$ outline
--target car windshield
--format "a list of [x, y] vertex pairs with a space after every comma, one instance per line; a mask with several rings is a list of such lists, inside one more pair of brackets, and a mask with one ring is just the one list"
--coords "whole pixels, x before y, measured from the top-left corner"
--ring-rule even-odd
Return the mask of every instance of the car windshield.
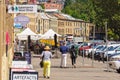
[[108, 51], [113, 51], [114, 49], [113, 45], [112, 47], [111, 45], [109, 48], [108, 46]]
[[94, 48], [99, 49], [103, 48], [103, 46], [101, 45], [99, 45]]
[[103, 46], [96, 48], [96, 49], [101, 51], [105, 46]]
[[101, 48], [101, 51], [103, 51], [108, 47], [104, 46], [105, 47]]
[[110, 46], [108, 49], [108, 51], [112, 51], [119, 47], [120, 46], [114, 46], [116, 47]]

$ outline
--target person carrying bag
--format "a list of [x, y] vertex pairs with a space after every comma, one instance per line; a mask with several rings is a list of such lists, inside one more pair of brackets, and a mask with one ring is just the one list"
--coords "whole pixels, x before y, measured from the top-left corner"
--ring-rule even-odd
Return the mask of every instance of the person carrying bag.
[[[44, 76], [44, 78], [48, 78], [49, 79], [50, 78], [50, 67], [51, 67], [51, 59], [53, 56], [52, 56], [52, 53], [49, 50], [50, 50], [49, 46], [46, 46], [44, 49], [45, 51], [42, 52], [41, 57], [43, 58], [43, 76]], [[42, 67], [42, 62], [41, 62], [41, 67]], [[43, 56], [45, 56], [43, 57]], [[41, 61], [42, 61], [42, 60]]]
[[70, 54], [72, 66], [74, 68], [76, 68], [76, 63], [77, 53], [75, 48], [73, 44], [70, 50]]

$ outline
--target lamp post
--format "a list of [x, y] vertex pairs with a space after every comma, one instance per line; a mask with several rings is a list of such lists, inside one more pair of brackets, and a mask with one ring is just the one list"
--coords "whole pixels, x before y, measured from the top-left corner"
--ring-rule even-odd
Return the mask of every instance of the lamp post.
[[93, 40], [92, 53], [92, 68], [94, 65], [94, 44], [95, 32], [95, 24], [93, 27]]
[[107, 28], [107, 20], [105, 23], [105, 30], [106, 40], [105, 38], [106, 43], [107, 51], [106, 49], [107, 57], [107, 62], [106, 63], [107, 67], [107, 71], [109, 71], [108, 58], [108, 42], [107, 37], [108, 39]]
[[[83, 62], [82, 63], [84, 67], [84, 51], [85, 53], [84, 49], [84, 45], [83, 48]], [[84, 43], [84, 34], [85, 30], [84, 32], [85, 29], [83, 27], [83, 45]]]
[[[75, 28], [75, 30], [79, 30], [82, 31], [83, 29], [83, 45], [84, 43], [84, 34], [85, 30], [84, 32], [85, 28]], [[82, 58], [83, 56], [82, 64], [84, 67], [84, 47], [83, 50], [83, 55]]]

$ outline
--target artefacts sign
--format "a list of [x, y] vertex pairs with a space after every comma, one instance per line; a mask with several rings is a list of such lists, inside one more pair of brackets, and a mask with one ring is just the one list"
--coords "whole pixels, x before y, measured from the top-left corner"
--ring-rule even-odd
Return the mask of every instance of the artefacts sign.
[[16, 72], [18, 71], [14, 72], [13, 70], [12, 75], [12, 79], [10, 80], [38, 80], [38, 72], [28, 72], [30, 71], [26, 72], [28, 71]]
[[8, 13], [37, 13], [37, 5], [8, 5]]
[[30, 20], [27, 16], [21, 15], [17, 16], [14, 18], [14, 23], [17, 24], [21, 24], [21, 26], [25, 26], [28, 22], [29, 23]]

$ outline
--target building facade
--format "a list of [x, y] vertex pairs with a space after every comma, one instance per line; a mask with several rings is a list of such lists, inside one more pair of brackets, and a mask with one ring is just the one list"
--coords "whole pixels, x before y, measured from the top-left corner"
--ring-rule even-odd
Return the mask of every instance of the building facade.
[[37, 20], [36, 18], [37, 22], [37, 27], [36, 25], [37, 29], [37, 32], [43, 34], [49, 30], [49, 27], [50, 21], [46, 14], [42, 12], [41, 13], [37, 13]]
[[49, 21], [49, 29], [53, 29], [52, 30], [58, 33], [58, 21], [56, 17], [49, 14], [46, 14], [47, 17], [48, 15]]
[[[1, 11], [0, 16], [0, 31], [1, 29], [0, 34], [0, 80], [9, 80], [9, 70], [12, 62], [13, 52], [14, 48], [13, 50], [14, 46], [14, 37], [13, 33], [14, 35], [13, 23], [12, 25], [13, 21], [13, 14], [8, 14], [6, 7], [7, 9], [7, 7], [5, 3], [6, 3], [5, 0], [1, 0], [0, 3], [0, 13]], [[5, 47], [8, 46], [8, 49]]]
[[36, 33], [37, 32], [36, 27], [37, 26], [36, 21], [37, 23], [36, 19], [36, 15], [33, 13], [25, 13], [24, 15], [28, 17], [30, 19], [29, 23], [24, 27], [29, 27], [32, 31]]

